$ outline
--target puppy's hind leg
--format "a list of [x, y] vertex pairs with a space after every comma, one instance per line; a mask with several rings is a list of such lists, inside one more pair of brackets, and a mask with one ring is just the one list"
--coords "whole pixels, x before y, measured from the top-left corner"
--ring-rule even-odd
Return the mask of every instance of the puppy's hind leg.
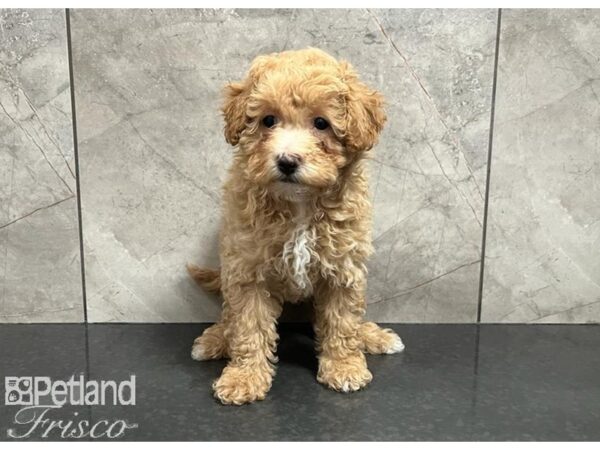
[[195, 339], [192, 347], [191, 354], [192, 358], [196, 360], [204, 360], [225, 358], [228, 356], [226, 339], [224, 335], [225, 327], [224, 323], [220, 322], [205, 329], [201, 336]]
[[[227, 342], [224, 334], [225, 328], [223, 317], [221, 321], [204, 330], [203, 334], [195, 339], [191, 352], [192, 359], [199, 360], [219, 359], [227, 357]], [[191, 277], [207, 292], [218, 294], [221, 288], [220, 270], [202, 268], [188, 263], [187, 270]]]
[[361, 349], [365, 352], [371, 354], [391, 354], [401, 352], [403, 351], [405, 347], [400, 337], [391, 329], [383, 329], [373, 322], [362, 322], [359, 327], [358, 332], [358, 336], [361, 343]]

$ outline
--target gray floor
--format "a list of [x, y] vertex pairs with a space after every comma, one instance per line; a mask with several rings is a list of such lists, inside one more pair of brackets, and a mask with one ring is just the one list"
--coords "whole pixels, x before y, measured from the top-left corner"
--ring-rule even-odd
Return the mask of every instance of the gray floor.
[[[408, 350], [402, 355], [369, 357], [369, 365], [374, 375], [373, 383], [364, 391], [346, 395], [327, 390], [315, 381], [316, 362], [310, 332], [302, 325], [286, 325], [281, 331], [279, 369], [272, 389], [266, 401], [243, 407], [224, 407], [212, 399], [210, 385], [224, 365], [224, 361], [196, 362], [189, 358], [190, 344], [206, 325], [199, 324], [121, 324], [57, 325], [0, 325], [0, 347], [1, 376], [47, 376], [63, 380], [81, 372], [96, 380], [122, 380], [135, 373], [137, 386], [136, 406], [66, 407], [51, 411], [49, 417], [56, 420], [123, 420], [138, 426], [127, 431], [122, 439], [149, 440], [600, 440], [600, 326], [593, 325], [393, 325], [405, 341]], [[19, 407], [2, 405], [0, 411], [0, 439], [6, 440], [9, 427], [21, 433], [26, 429], [13, 423]], [[47, 439], [59, 439], [58, 432], [51, 432]], [[29, 438], [40, 439], [41, 432], [35, 432]]]

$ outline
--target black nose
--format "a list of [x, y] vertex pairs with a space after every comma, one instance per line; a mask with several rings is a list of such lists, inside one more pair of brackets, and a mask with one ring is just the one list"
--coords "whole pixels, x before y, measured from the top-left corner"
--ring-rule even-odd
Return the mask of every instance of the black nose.
[[297, 158], [282, 155], [278, 157], [277, 162], [277, 166], [280, 172], [288, 176], [293, 174], [297, 169], [299, 165], [299, 162]]

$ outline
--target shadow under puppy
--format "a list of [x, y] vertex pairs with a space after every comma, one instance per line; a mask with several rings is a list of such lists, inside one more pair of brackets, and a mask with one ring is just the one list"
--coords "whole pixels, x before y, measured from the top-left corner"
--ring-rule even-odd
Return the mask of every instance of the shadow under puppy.
[[364, 353], [394, 353], [404, 350], [403, 342], [393, 331], [365, 321], [366, 261], [371, 252], [371, 208], [363, 159], [366, 151], [374, 146], [386, 119], [382, 96], [362, 83], [348, 63], [338, 61], [321, 50], [311, 48], [260, 56], [255, 59], [245, 80], [226, 86], [224, 110], [226, 141], [237, 148], [223, 191], [224, 208], [220, 238], [220, 271], [187, 266], [190, 273], [206, 290], [223, 293], [222, 318], [194, 341], [192, 357], [198, 360], [229, 358], [229, 363], [213, 385], [214, 395], [225, 404], [242, 404], [265, 398], [275, 372], [277, 336], [276, 325], [284, 301], [299, 302], [312, 297], [315, 311], [314, 326], [319, 354], [318, 381], [333, 389], [344, 392], [357, 391], [372, 380]]

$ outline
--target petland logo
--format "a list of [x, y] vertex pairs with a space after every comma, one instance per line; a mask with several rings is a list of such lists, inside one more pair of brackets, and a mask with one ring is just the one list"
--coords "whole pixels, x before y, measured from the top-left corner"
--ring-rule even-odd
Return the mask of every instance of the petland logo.
[[134, 406], [136, 402], [136, 378], [133, 374], [129, 379], [118, 382], [111, 380], [86, 380], [83, 375], [73, 376], [67, 380], [54, 380], [49, 377], [5, 377], [5, 406], [20, 406], [21, 408], [15, 415], [13, 423], [19, 427], [8, 429], [8, 437], [18, 439], [32, 437], [40, 433], [42, 438], [55, 437], [74, 439], [91, 438], [115, 438], [122, 437], [128, 429], [137, 428], [137, 424], [130, 424], [123, 420], [111, 421], [104, 419], [94, 422], [80, 418], [77, 411], [70, 413], [74, 418], [67, 420], [55, 420], [51, 418], [51, 411], [60, 411], [64, 405], [79, 406]]

